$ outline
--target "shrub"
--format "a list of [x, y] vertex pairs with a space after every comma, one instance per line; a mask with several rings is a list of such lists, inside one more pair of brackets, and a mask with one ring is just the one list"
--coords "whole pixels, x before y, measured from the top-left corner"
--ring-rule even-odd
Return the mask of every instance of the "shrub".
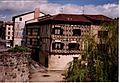
[[17, 46], [8, 50], [10, 52], [30, 52], [31, 50], [32, 49], [25, 47]]

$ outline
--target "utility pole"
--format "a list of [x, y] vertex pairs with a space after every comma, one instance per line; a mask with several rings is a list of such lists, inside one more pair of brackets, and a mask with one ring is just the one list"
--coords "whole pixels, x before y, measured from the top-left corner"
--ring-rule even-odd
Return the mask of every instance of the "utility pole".
[[62, 14], [63, 12], [63, 8], [60, 8], [59, 12]]
[[84, 8], [84, 4], [82, 7], [82, 13], [83, 15], [85, 11]]

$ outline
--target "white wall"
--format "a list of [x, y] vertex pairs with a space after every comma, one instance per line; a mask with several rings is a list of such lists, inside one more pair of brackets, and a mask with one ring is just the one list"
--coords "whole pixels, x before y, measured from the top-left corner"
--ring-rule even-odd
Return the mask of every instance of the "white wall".
[[66, 69], [68, 65], [67, 64], [72, 61], [73, 61], [73, 57], [79, 57], [79, 59], [81, 59], [81, 55], [79, 54], [75, 54], [77, 55], [49, 55], [48, 59], [49, 57], [48, 64], [48, 69], [51, 70], [65, 70]]
[[[14, 47], [16, 45], [21, 46], [21, 41], [23, 37], [23, 34], [22, 34], [25, 27], [25, 21], [32, 19], [34, 19], [34, 12], [32, 13], [30, 13], [19, 17], [15, 18], [15, 25], [14, 29], [15, 27], [14, 38]], [[40, 16], [44, 16], [44, 14], [40, 13]], [[16, 34], [19, 34], [18, 38], [17, 36], [16, 38]], [[22, 18], [22, 21], [19, 20], [19, 18]], [[16, 25], [19, 24], [19, 26]], [[18, 30], [18, 28], [19, 28], [19, 29]]]
[[[12, 40], [13, 34], [12, 35], [13, 31], [13, 25], [6, 25], [6, 39], [4, 40]], [[11, 39], [8, 39], [8, 35], [10, 38]], [[9, 27], [10, 29], [11, 30], [8, 29]], [[10, 34], [7, 33], [10, 32]]]

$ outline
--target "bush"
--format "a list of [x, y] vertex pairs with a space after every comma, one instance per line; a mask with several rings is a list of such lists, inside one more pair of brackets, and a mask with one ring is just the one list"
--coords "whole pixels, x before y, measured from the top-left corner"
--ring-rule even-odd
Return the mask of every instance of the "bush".
[[30, 52], [31, 50], [32, 49], [25, 47], [17, 46], [8, 50], [10, 52]]

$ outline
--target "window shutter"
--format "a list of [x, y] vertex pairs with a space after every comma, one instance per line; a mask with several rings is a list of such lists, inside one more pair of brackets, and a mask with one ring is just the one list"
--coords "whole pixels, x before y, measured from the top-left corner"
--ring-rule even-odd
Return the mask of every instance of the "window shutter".
[[63, 29], [60, 29], [60, 35], [64, 34], [63, 33]]
[[55, 34], [55, 28], [52, 29], [52, 34]]
[[55, 49], [55, 43], [52, 44], [52, 49]]
[[61, 45], [61, 49], [63, 49], [64, 44], [62, 42]]

